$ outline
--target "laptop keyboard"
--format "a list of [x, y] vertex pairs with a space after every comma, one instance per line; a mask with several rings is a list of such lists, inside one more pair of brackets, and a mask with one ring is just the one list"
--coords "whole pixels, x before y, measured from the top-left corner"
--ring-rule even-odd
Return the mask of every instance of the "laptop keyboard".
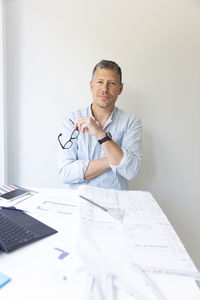
[[6, 216], [2, 214], [0, 214], [0, 249], [5, 252], [7, 252], [7, 253], [24, 245], [38, 239], [38, 235], [37, 235], [13, 222]]

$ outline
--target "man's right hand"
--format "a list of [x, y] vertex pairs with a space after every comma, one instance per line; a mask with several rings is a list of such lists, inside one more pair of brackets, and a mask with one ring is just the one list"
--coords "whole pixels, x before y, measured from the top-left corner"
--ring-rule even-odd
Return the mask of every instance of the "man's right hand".
[[105, 132], [96, 122], [91, 116], [87, 117], [82, 117], [77, 120], [75, 124], [75, 129], [76, 129], [84, 133], [86, 133], [86, 132], [91, 135], [96, 136], [96, 137], [98, 140], [101, 139], [106, 136]]

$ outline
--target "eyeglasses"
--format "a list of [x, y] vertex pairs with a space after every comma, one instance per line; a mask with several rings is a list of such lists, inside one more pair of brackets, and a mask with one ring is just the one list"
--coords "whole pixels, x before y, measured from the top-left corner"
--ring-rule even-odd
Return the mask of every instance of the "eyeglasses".
[[[74, 130], [73, 131], [70, 138], [64, 145], [62, 144], [60, 139], [62, 135], [62, 134], [61, 132], [58, 136], [58, 139], [59, 143], [63, 150], [64, 149], [69, 149], [72, 145], [73, 144], [72, 140], [77, 138], [78, 137], [80, 132], [76, 129]], [[71, 121], [74, 126], [74, 123], [70, 118], [69, 121]]]

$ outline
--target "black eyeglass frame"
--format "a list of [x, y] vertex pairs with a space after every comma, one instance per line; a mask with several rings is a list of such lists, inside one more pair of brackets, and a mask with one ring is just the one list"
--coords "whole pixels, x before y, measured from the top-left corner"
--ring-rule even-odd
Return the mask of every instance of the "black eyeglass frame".
[[[62, 148], [63, 149], [67, 149], [71, 148], [73, 144], [72, 140], [78, 138], [80, 131], [76, 129], [75, 128], [71, 134], [71, 136], [69, 140], [63, 145], [61, 142], [60, 138], [62, 135], [62, 134], [61, 132], [58, 136], [58, 139], [59, 143]], [[74, 123], [70, 118], [69, 121], [71, 121], [74, 126]], [[69, 146], [65, 146], [69, 143], [70, 143]], [[74, 135], [75, 133], [75, 137]]]

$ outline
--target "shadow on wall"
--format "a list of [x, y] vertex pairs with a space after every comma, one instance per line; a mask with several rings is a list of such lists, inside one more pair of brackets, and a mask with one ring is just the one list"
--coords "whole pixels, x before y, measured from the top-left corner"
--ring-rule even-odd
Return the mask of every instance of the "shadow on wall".
[[154, 154], [154, 145], [151, 133], [147, 131], [147, 130], [143, 128], [143, 139], [142, 164], [141, 169], [139, 173], [133, 180], [128, 183], [128, 189], [131, 190], [149, 190], [153, 183], [156, 173], [156, 166]]

